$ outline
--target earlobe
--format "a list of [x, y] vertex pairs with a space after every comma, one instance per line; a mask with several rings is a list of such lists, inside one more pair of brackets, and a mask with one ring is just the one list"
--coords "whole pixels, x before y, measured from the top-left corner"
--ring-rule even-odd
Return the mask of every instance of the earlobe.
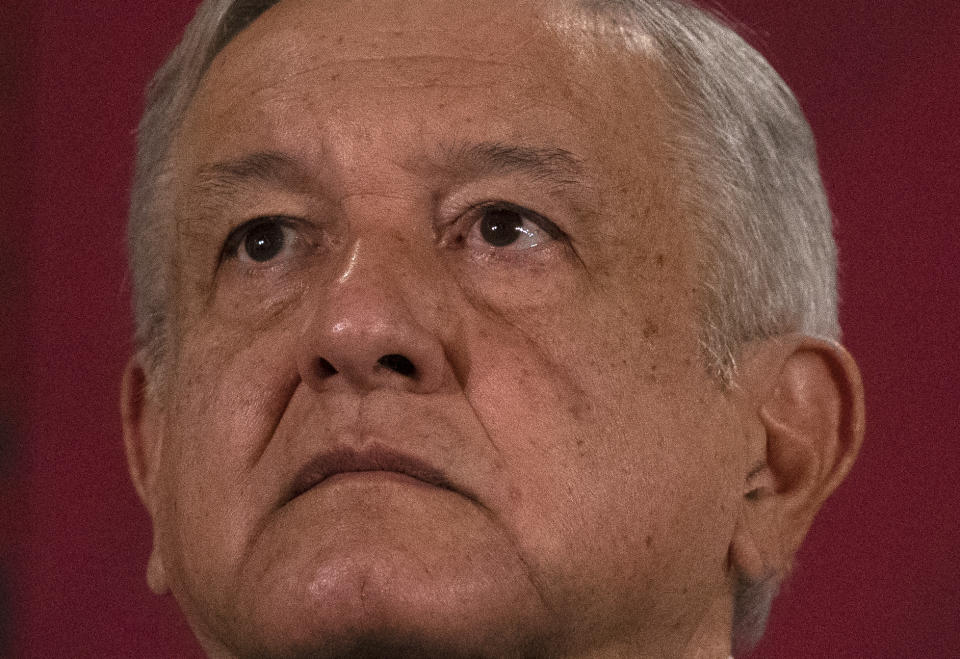
[[747, 422], [754, 430], [744, 476], [740, 518], [731, 547], [731, 559], [742, 578], [761, 581], [775, 574], [778, 581], [789, 573], [793, 558], [821, 505], [849, 472], [861, 445], [864, 429], [864, 409], [862, 384], [856, 364], [844, 348], [833, 342], [800, 335], [792, 335], [768, 340], [751, 351], [746, 385], [748, 389]]
[[133, 356], [124, 370], [121, 387], [121, 411], [125, 449], [130, 475], [139, 497], [150, 514], [154, 528], [153, 548], [147, 565], [147, 580], [152, 592], [162, 595], [168, 588], [157, 536], [156, 480], [162, 441], [162, 422], [160, 410], [147, 393], [147, 375], [138, 357]]
[[161, 554], [155, 538], [154, 545], [148, 560], [147, 571], [147, 583], [152, 592], [157, 595], [164, 595], [169, 589], [166, 574]]

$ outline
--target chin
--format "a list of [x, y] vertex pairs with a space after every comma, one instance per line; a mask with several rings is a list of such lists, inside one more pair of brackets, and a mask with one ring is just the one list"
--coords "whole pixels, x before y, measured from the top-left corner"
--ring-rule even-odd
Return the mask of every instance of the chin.
[[[299, 658], [370, 657], [512, 657], [545, 656], [546, 641], [555, 636], [548, 631], [550, 620], [536, 600], [526, 591], [523, 580], [502, 580], [491, 574], [454, 574], [440, 566], [410, 565], [382, 560], [357, 560], [356, 555], [349, 560], [327, 562], [315, 571], [312, 578], [254, 599], [249, 613], [220, 619], [229, 622], [214, 634], [197, 634], [211, 641], [203, 644], [210, 656]], [[424, 579], [424, 570], [430, 571], [435, 566], [431, 579]]]
[[370, 630], [366, 632], [304, 641], [292, 647], [288, 642], [284, 648], [270, 647], [259, 648], [241, 657], [273, 657], [285, 659], [331, 659], [342, 658], [359, 659], [364, 658], [377, 659], [406, 658], [415, 657], [461, 659], [489, 657], [516, 657], [541, 656], [536, 652], [532, 653], [518, 648], [516, 652], [504, 651], [503, 647], [469, 647], [453, 639], [447, 641], [411, 634]]
[[302, 621], [295, 628], [287, 622], [270, 629], [261, 627], [253, 637], [248, 633], [228, 644], [235, 650], [226, 653], [210, 652], [210, 648], [226, 648], [227, 644], [213, 643], [208, 648], [209, 656], [299, 658], [378, 657], [445, 657], [454, 658], [547, 656], [546, 646], [547, 634], [538, 637], [529, 630], [517, 630], [512, 622], [503, 626], [464, 613], [455, 625], [434, 616], [432, 610], [421, 612], [407, 610], [401, 615], [379, 615], [356, 611], [349, 619], [334, 618], [325, 612], [308, 621]]

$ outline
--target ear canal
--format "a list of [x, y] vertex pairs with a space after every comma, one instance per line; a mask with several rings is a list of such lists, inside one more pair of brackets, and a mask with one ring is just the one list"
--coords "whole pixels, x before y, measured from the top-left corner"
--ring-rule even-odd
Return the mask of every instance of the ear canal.
[[157, 595], [163, 595], [167, 593], [169, 589], [167, 578], [161, 555], [158, 549], [154, 546], [148, 560], [146, 575], [148, 585], [153, 593]]
[[756, 502], [766, 498], [776, 492], [776, 485], [772, 473], [765, 463], [755, 468], [748, 476], [744, 486], [744, 499], [749, 502]]

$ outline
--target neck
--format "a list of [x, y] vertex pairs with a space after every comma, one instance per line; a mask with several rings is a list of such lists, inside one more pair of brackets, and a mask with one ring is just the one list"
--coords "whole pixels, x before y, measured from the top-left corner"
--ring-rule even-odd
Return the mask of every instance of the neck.
[[712, 603], [704, 610], [694, 631], [684, 647], [681, 657], [692, 659], [711, 659], [715, 658], [726, 659], [730, 657], [731, 649], [732, 621], [733, 614], [732, 599], [728, 592], [714, 599]]
[[728, 659], [731, 655], [732, 609], [732, 597], [728, 594], [719, 595], [699, 612], [663, 631], [659, 638], [625, 639], [596, 648], [582, 655], [576, 654], [577, 659], [662, 659], [666, 657], [673, 659]]

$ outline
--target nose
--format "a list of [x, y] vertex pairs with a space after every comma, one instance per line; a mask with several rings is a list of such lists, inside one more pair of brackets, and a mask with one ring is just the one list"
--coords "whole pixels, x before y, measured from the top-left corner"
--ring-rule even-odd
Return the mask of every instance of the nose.
[[335, 281], [325, 284], [317, 294], [310, 296], [309, 317], [300, 341], [298, 366], [302, 380], [317, 391], [352, 390], [363, 392], [384, 388], [417, 393], [435, 393], [452, 386], [455, 381], [440, 335], [442, 320], [436, 317], [435, 291], [429, 290], [430, 278], [411, 274], [394, 252], [384, 259], [382, 254], [364, 253], [359, 245], [355, 245], [347, 265]]

